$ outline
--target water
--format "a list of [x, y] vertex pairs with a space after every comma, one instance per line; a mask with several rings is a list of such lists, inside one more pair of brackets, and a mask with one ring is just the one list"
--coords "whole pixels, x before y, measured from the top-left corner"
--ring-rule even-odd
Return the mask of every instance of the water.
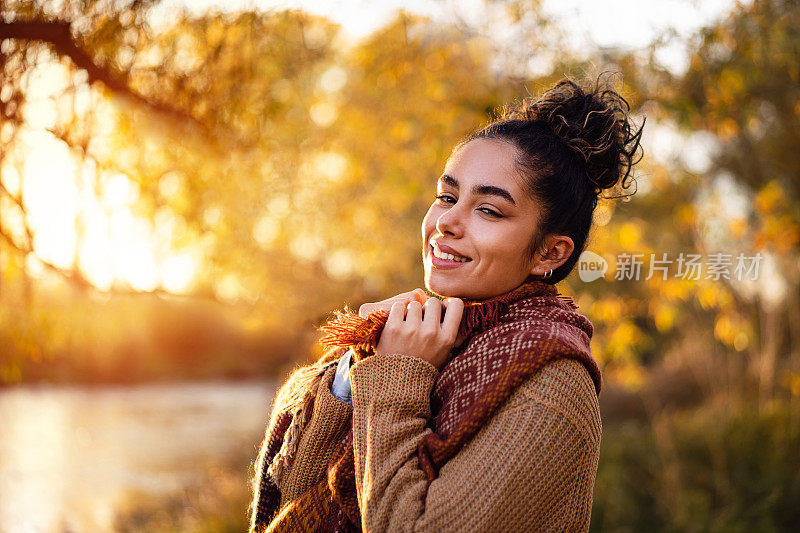
[[177, 384], [85, 389], [74, 387], [23, 387], [0, 391], [0, 532], [111, 531], [116, 510], [127, 494], [133, 492], [158, 495], [179, 491], [199, 475], [200, 466], [232, 455], [255, 454], [254, 447], [263, 435], [276, 384], [270, 382]]

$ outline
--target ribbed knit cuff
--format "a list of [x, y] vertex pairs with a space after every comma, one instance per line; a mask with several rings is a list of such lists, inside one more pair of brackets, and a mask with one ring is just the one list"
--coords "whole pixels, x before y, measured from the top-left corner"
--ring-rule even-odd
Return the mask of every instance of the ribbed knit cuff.
[[350, 370], [350, 375], [352, 398], [354, 408], [372, 403], [387, 404], [410, 415], [430, 417], [430, 394], [439, 372], [435, 366], [420, 358], [402, 354], [382, 354], [368, 357], [354, 364]]

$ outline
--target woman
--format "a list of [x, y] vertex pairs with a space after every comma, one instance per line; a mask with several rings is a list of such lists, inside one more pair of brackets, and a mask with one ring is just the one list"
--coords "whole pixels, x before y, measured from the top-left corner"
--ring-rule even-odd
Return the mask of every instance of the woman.
[[525, 102], [459, 143], [446, 163], [435, 200], [421, 224], [425, 286], [443, 302], [420, 289], [360, 307], [359, 314], [341, 313], [326, 328], [325, 344], [334, 347], [316, 364], [296, 372], [279, 392], [257, 465], [250, 531], [386, 531], [515, 531], [588, 529], [601, 434], [598, 400], [601, 374], [588, 349], [593, 326], [552, 286], [569, 274], [585, 246], [599, 193], [626, 181], [634, 166], [642, 130], [631, 127], [628, 103], [613, 90], [597, 85], [591, 90], [565, 79], [537, 100]]

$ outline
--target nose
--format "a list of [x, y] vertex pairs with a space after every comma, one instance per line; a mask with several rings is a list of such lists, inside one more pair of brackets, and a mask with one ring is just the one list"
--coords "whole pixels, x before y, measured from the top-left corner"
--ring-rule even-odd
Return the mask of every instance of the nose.
[[436, 223], [436, 228], [441, 235], [450, 235], [456, 237], [460, 237], [463, 233], [463, 215], [459, 207], [456, 203], [439, 216]]

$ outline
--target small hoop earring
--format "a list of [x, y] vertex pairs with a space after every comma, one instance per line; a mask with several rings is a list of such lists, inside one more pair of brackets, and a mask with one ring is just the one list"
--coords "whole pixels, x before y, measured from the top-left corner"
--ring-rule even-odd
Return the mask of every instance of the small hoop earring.
[[543, 275], [543, 279], [546, 279], [552, 276], [553, 270], [554, 269], [551, 269]]

